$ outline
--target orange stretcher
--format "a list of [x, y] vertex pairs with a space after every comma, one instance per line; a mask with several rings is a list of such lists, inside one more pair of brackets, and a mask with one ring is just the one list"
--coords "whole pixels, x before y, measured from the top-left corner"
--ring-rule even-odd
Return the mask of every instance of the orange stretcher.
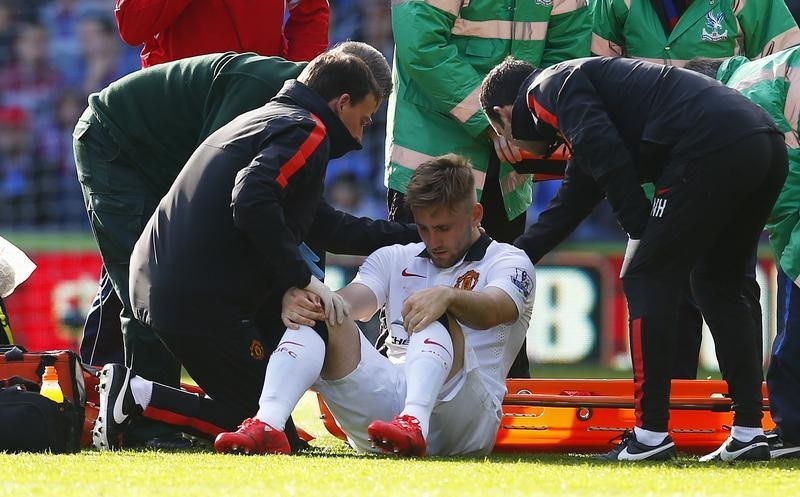
[[[508, 393], [503, 402], [503, 415], [495, 446], [495, 452], [561, 453], [565, 452], [588, 453], [606, 452], [615, 444], [614, 439], [635, 424], [633, 384], [630, 379], [511, 379], [507, 381]], [[688, 453], [703, 454], [714, 450], [728, 437], [732, 419], [731, 404], [726, 383], [720, 380], [672, 380], [670, 407], [670, 433], [679, 450]], [[347, 439], [322, 399], [318, 394], [321, 417], [327, 430], [337, 438]], [[763, 422], [765, 430], [773, 428], [774, 424], [769, 414], [766, 386], [762, 384], [762, 408], [765, 414]]]

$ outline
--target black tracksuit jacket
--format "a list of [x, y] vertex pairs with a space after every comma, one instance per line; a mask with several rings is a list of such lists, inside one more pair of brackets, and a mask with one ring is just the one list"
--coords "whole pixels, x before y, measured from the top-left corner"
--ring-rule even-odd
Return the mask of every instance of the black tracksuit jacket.
[[238, 328], [243, 320], [251, 320], [268, 303], [274, 304], [288, 287], [305, 287], [310, 281], [310, 272], [296, 248], [304, 240], [329, 251], [363, 255], [390, 243], [408, 243], [419, 239], [413, 226], [354, 217], [334, 209], [322, 201], [323, 181], [328, 160], [360, 147], [325, 101], [302, 83], [292, 80], [267, 105], [242, 115], [207, 138], [192, 155], [167, 195], [163, 198], [136, 245], [131, 260], [131, 298], [135, 316], [161, 333], [184, 334], [208, 334]]
[[603, 198], [607, 198], [621, 225], [631, 238], [640, 238], [648, 221], [651, 205], [641, 187], [642, 183], [653, 182], [657, 187], [669, 187], [680, 181], [687, 163], [752, 134], [763, 132], [780, 133], [768, 114], [734, 90], [728, 88], [709, 78], [687, 70], [624, 58], [593, 57], [567, 61], [533, 73], [522, 86], [512, 112], [512, 136], [524, 140], [565, 140], [573, 156], [566, 168], [564, 181], [548, 207], [515, 243], [536, 263], [570, 234]]

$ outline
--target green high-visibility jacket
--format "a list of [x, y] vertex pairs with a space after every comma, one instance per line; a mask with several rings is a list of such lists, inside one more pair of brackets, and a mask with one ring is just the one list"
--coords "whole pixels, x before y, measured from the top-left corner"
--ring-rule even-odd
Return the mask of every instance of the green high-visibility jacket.
[[594, 0], [593, 17], [592, 52], [597, 55], [611, 56], [618, 55], [671, 65], [682, 66], [695, 57], [722, 59], [736, 55], [743, 55], [750, 59], [762, 57], [800, 43], [800, 31], [783, 0], [692, 0], [671, 32], [667, 33], [653, 4], [663, 0]]
[[800, 47], [795, 47], [752, 62], [743, 57], [734, 57], [724, 62], [717, 73], [717, 78], [727, 86], [735, 89], [768, 112], [785, 136], [789, 160], [789, 170], [787, 178], [766, 225], [772, 250], [779, 266], [796, 284], [800, 286], [800, 141], [798, 137], [798, 126], [800, 119]]
[[[495, 152], [487, 133], [488, 121], [480, 107], [479, 86], [487, 73], [509, 55], [542, 67], [589, 54], [591, 27], [585, 0], [395, 0], [392, 6], [392, 25], [396, 45], [394, 71], [395, 90], [389, 100], [387, 132], [386, 186], [403, 193], [413, 171], [418, 165], [433, 156], [454, 152], [468, 158], [473, 164], [478, 194], [482, 191], [490, 154]], [[510, 164], [501, 164], [500, 185], [508, 218], [513, 219], [526, 210], [531, 201], [530, 177], [514, 174]]]

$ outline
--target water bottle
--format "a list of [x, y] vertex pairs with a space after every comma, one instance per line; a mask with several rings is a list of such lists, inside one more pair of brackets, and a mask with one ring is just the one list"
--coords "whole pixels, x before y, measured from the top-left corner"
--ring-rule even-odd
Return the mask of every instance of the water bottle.
[[64, 403], [64, 398], [63, 393], [58, 382], [58, 375], [54, 366], [45, 366], [45, 370], [43, 376], [43, 382], [40, 390], [40, 394], [52, 400], [57, 403]]

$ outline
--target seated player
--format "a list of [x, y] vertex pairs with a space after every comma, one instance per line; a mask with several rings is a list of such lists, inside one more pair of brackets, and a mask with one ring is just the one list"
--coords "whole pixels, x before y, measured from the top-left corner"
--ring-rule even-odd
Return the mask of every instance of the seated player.
[[[350, 315], [340, 324], [328, 318], [328, 327], [299, 325], [292, 319], [298, 309], [283, 307], [284, 322], [289, 327], [269, 361], [257, 414], [245, 420], [236, 432], [220, 433], [214, 443], [218, 452], [289, 453], [289, 444], [283, 431], [285, 422], [309, 386], [321, 393], [354, 448], [359, 451], [383, 451], [412, 456], [468, 454], [486, 454], [492, 450], [501, 418], [502, 400], [506, 392], [505, 377], [522, 344], [531, 317], [534, 283], [533, 267], [525, 254], [512, 246], [494, 241], [478, 229], [484, 211], [477, 201], [472, 170], [467, 161], [453, 154], [432, 159], [415, 170], [409, 183], [406, 200], [413, 213], [423, 243], [395, 245], [379, 249], [366, 259], [354, 281], [338, 292], [350, 306]], [[390, 329], [388, 358], [379, 354], [360, 332], [353, 319], [367, 320], [385, 303]]]

